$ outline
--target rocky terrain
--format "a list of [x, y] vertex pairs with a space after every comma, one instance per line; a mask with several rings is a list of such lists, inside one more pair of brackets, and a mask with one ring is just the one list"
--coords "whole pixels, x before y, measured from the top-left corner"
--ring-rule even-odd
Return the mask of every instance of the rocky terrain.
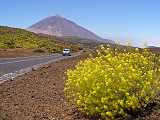
[[67, 59], [68, 60], [62, 60], [43, 67], [36, 71], [33, 71], [15, 79], [16, 80], [10, 81], [8, 81], [4, 83], [0, 84], [0, 120], [62, 120], [79, 119], [77, 118], [82, 119], [76, 111], [74, 107], [68, 106], [65, 100], [63, 90], [66, 77], [65, 73], [67, 69], [72, 68], [74, 67], [77, 62], [81, 59], [83, 59], [86, 57], [79, 56], [79, 57]]

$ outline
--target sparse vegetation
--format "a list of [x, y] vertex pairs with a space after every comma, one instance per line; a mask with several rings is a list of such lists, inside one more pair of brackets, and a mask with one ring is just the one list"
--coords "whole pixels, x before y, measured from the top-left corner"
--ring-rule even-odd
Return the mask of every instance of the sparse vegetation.
[[46, 49], [46, 51], [51, 52], [59, 52], [65, 47], [69, 48], [73, 48], [73, 52], [74, 51], [78, 50], [78, 48], [79, 47], [68, 44], [67, 45], [63, 43], [59, 42], [55, 38], [47, 36], [41, 36], [31, 32], [21, 29], [16, 28], [4, 27], [0, 26], [0, 49], [8, 49], [19, 48], [36, 49], [43, 48], [41, 49]]
[[100, 116], [104, 118], [108, 118], [115, 119], [118, 117], [125, 118], [129, 115], [133, 115], [138, 112], [142, 110], [150, 103], [154, 102], [155, 98], [156, 98], [160, 91], [160, 57], [150, 52], [146, 49], [142, 50], [143, 49], [136, 49], [130, 48], [121, 52], [117, 49], [106, 48], [102, 46], [98, 52], [98, 56], [94, 58], [91, 58], [79, 63], [74, 70], [68, 70], [67, 74], [68, 78], [65, 85], [65, 94], [69, 101], [78, 107], [80, 111], [86, 114], [96, 116]]
[[96, 48], [99, 44], [100, 46], [101, 42], [94, 40], [87, 39], [73, 36], [69, 36], [61, 38], [60, 39], [69, 43], [72, 44], [80, 46], [80, 48], [92, 48], [90, 49]]

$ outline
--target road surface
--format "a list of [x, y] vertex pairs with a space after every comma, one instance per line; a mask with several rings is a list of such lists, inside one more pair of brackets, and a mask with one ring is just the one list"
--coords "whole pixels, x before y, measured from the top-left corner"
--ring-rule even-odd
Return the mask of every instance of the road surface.
[[63, 59], [70, 58], [68, 57], [73, 57], [78, 55], [78, 53], [71, 54], [73, 55], [71, 56], [62, 56], [62, 54], [57, 54], [57, 53], [55, 54], [48, 55], [42, 56], [36, 56], [26, 57], [10, 58], [6, 59], [8, 58], [0, 58], [0, 77], [4, 76], [4, 75], [16, 73], [19, 71], [27, 69], [37, 65], [43, 65], [43, 64], [58, 60]]

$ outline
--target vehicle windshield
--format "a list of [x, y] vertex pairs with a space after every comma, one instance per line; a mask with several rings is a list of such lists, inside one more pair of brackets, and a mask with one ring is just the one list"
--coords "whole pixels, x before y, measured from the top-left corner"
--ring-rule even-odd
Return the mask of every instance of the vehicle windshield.
[[65, 49], [62, 51], [71, 51], [69, 49]]

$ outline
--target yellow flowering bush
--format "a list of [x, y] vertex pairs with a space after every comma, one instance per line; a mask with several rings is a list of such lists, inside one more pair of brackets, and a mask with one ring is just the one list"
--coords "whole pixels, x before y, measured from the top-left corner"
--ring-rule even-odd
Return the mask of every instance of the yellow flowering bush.
[[105, 118], [109, 118], [114, 119], [117, 117], [122, 117], [122, 118], [126, 117], [129, 113], [139, 110], [144, 107], [149, 103], [154, 100], [155, 97], [158, 93], [160, 89], [160, 66], [159, 68], [160, 59], [153, 54], [144, 50], [143, 52], [139, 52], [139, 49], [137, 49], [133, 52], [125, 52], [127, 51], [121, 53], [114, 49], [106, 48], [102, 46], [100, 52], [98, 50], [98, 56], [94, 58], [90, 58], [84, 61], [79, 63], [74, 70], [68, 70], [67, 73], [68, 78], [65, 84], [65, 94], [69, 101], [73, 102], [77, 106], [79, 110], [89, 115], [99, 115]]

